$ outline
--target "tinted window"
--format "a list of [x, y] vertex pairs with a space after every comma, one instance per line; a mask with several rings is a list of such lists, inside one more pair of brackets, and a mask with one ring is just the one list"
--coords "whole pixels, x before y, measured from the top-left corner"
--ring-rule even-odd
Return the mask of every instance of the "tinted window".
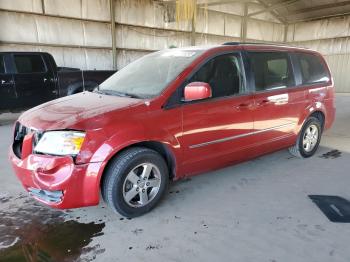
[[255, 87], [257, 91], [266, 90], [289, 87], [294, 85], [294, 79], [288, 54], [284, 53], [272, 52], [252, 52], [249, 54], [251, 61], [252, 69], [254, 74], [255, 82]]
[[4, 58], [4, 56], [0, 54], [0, 74], [3, 73], [5, 73]]
[[324, 63], [322, 59], [316, 55], [308, 54], [304, 53], [306, 54], [297, 54], [298, 60], [299, 60], [302, 79], [302, 83], [305, 84], [311, 84], [323, 82], [328, 82], [330, 78]]
[[42, 59], [40, 55], [15, 55], [14, 58], [15, 63], [16, 67], [18, 73], [31, 73], [46, 72], [45, 67]]
[[241, 69], [239, 56], [231, 54], [227, 55], [223, 55], [216, 57], [212, 59], [208, 62], [191, 78], [189, 82], [204, 82], [209, 83], [212, 89], [212, 97], [218, 97], [229, 96], [243, 92], [244, 85], [243, 84], [243, 75]]

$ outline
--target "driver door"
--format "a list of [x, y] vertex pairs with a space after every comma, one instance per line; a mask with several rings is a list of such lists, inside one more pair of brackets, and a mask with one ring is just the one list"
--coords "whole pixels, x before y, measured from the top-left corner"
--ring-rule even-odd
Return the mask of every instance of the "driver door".
[[242, 64], [242, 59], [239, 53], [231, 53], [214, 57], [202, 66], [193, 76], [188, 82], [204, 82], [209, 83], [212, 89], [212, 98], [198, 101], [187, 102], [182, 106], [183, 122], [183, 132], [180, 143], [183, 147], [184, 157], [185, 161], [184, 168], [188, 174], [199, 171], [213, 169], [240, 159], [244, 154], [243, 152], [253, 144], [248, 134], [253, 131], [253, 114], [252, 114], [254, 103], [253, 96], [246, 92], [244, 71]]

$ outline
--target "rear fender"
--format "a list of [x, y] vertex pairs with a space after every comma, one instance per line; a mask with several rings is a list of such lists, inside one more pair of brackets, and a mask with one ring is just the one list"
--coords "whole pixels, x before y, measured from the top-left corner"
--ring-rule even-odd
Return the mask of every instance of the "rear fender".
[[81, 92], [85, 91], [84, 90], [84, 86], [83, 82], [77, 82], [73, 84], [72, 84], [67, 87], [67, 95], [70, 95], [75, 94]]
[[299, 133], [303, 125], [311, 114], [318, 111], [323, 113], [325, 117], [326, 120], [327, 118], [327, 111], [325, 106], [323, 102], [318, 101], [314, 101], [306, 107], [301, 116], [298, 123], [296, 133]]
[[88, 90], [88, 91], [92, 91], [94, 88], [98, 86], [99, 85], [95, 82], [91, 81], [86, 81], [84, 82], [79, 82], [69, 85], [67, 89], [67, 95], [71, 95], [74, 94]]

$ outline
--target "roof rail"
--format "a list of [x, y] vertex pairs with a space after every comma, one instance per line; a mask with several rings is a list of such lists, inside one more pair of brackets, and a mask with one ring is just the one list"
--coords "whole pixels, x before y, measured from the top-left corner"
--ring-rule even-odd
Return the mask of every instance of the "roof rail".
[[221, 45], [242, 45], [246, 44], [253, 45], [282, 45], [278, 43], [261, 42], [260, 42], [226, 42]]
[[286, 44], [282, 43], [277, 43], [261, 42], [226, 42], [221, 45], [261, 45], [278, 46], [287, 46]]
[[242, 43], [240, 42], [226, 42], [221, 45], [239, 45]]
[[283, 47], [294, 48], [304, 50], [311, 50], [312, 52], [312, 49], [307, 48], [293, 45], [289, 44], [281, 43], [271, 43], [265, 42], [267, 43], [261, 42], [226, 42], [221, 45], [261, 45], [270, 46]]

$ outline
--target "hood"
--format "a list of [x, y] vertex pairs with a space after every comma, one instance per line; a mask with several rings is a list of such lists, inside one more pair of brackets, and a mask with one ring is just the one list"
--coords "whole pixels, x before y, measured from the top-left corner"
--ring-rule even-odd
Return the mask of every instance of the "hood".
[[108, 121], [106, 114], [112, 111], [121, 110], [136, 106], [144, 103], [143, 100], [131, 98], [106, 95], [88, 92], [85, 92], [65, 97], [48, 102], [33, 108], [25, 112], [20, 116], [19, 120], [24, 126], [40, 130], [71, 129], [92, 129], [100, 127]]

